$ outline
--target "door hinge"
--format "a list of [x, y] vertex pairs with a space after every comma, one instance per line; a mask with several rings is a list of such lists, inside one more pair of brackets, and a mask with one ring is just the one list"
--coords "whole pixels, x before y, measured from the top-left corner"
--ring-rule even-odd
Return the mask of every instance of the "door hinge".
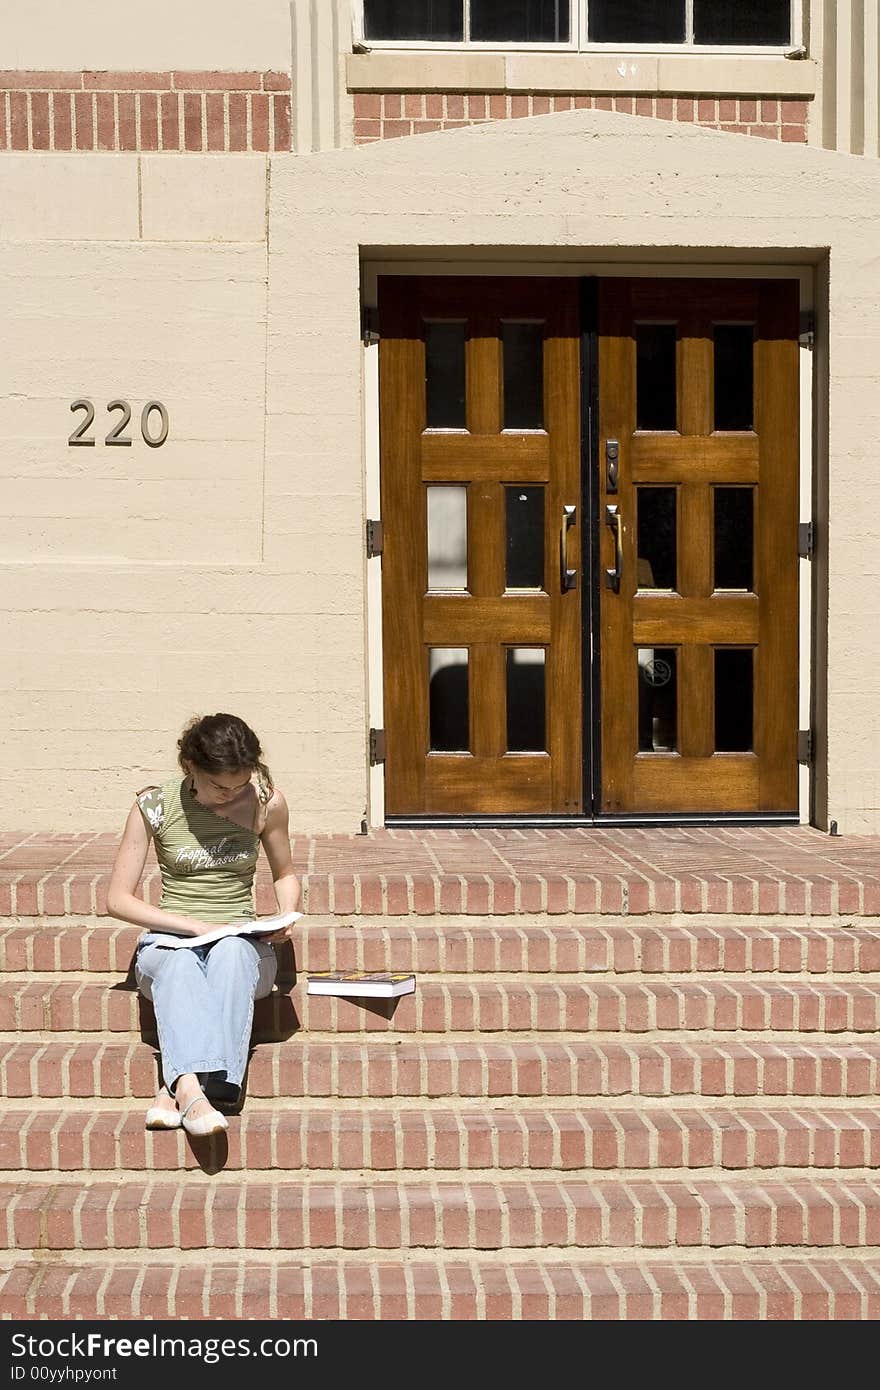
[[798, 730], [797, 751], [797, 761], [801, 764], [811, 764], [813, 760], [813, 734], [811, 729]]
[[366, 544], [367, 558], [373, 558], [379, 556], [383, 553], [383, 526], [381, 520], [368, 520], [366, 522]]
[[815, 343], [816, 320], [815, 313], [810, 310], [801, 312], [799, 326], [799, 342], [800, 346], [812, 349]]
[[379, 342], [379, 325], [378, 310], [377, 306], [361, 305], [361, 336], [364, 347]]
[[384, 729], [377, 729], [371, 728], [369, 732], [369, 755], [370, 765], [373, 766], [384, 763], [386, 759], [386, 734]]
[[798, 554], [800, 558], [812, 559], [815, 551], [815, 523], [811, 521], [798, 524]]

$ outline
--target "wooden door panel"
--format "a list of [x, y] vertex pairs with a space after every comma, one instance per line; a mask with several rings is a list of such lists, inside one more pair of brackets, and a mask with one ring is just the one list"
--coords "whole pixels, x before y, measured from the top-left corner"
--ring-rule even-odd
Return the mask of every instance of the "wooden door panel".
[[[582, 807], [580, 515], [569, 537], [567, 565], [577, 573], [577, 588], [562, 590], [559, 551], [565, 505], [580, 508], [579, 291], [575, 280], [551, 280], [381, 277], [379, 286], [381, 495], [384, 542], [382, 562], [386, 748], [386, 809], [390, 815], [437, 813], [577, 813]], [[429, 592], [427, 488], [445, 483], [467, 488], [467, 580], [465, 590]], [[426, 324], [463, 323], [464, 427], [427, 427]], [[541, 425], [505, 429], [505, 323], [541, 324]], [[507, 488], [539, 488], [543, 503], [543, 574], [540, 588], [507, 590]], [[458, 700], [467, 688], [467, 751], [431, 747], [431, 648], [466, 652], [466, 675], [457, 667]], [[516, 734], [516, 708], [534, 712], [536, 744], [543, 724], [543, 747], [533, 749]], [[515, 684], [513, 725], [507, 713], [509, 680]], [[509, 657], [510, 649], [542, 648], [543, 663], [527, 650]]]
[[681, 641], [717, 645], [726, 643], [755, 644], [759, 637], [759, 606], [756, 594], [737, 599], [718, 596], [690, 599], [684, 594], [665, 597], [639, 596], [635, 601], [633, 619], [633, 640], [637, 646], [669, 646]]
[[717, 755], [724, 758], [724, 766], [709, 765], [710, 759], [684, 756], [674, 759], [652, 754], [650, 759], [636, 760], [632, 779], [632, 794], [642, 811], [668, 811], [670, 806], [696, 812], [718, 812], [720, 803], [729, 812], [748, 812], [754, 810], [759, 797], [759, 781], [758, 760], [754, 755]]
[[526, 813], [534, 810], [536, 804], [549, 805], [552, 794], [550, 760], [548, 754], [518, 758], [511, 754], [507, 760], [494, 758], [472, 758], [429, 754], [426, 771], [427, 796], [431, 809], [439, 813], [458, 814], [466, 803], [469, 812], [480, 814], [499, 813], [498, 800], [502, 798], [506, 814]]
[[762, 524], [756, 527], [756, 583], [762, 596], [760, 654], [757, 664], [755, 699], [762, 716], [757, 722], [756, 750], [760, 764], [760, 809], [797, 806], [798, 605], [798, 440], [799, 434], [797, 297], [790, 282], [770, 282], [761, 288], [761, 335], [756, 344], [756, 426], [761, 445], [762, 463], [758, 503]]
[[528, 436], [504, 435], [487, 436], [471, 435], [457, 435], [453, 454], [447, 436], [425, 435], [421, 441], [422, 476], [426, 480], [500, 482], [510, 478], [513, 469], [519, 482], [546, 482], [549, 476], [550, 446], [547, 435]]
[[[611, 526], [600, 524], [600, 625], [602, 737], [602, 808], [607, 811], [731, 812], [797, 810], [798, 438], [797, 286], [794, 281], [726, 282], [623, 279], [603, 281], [599, 290], [600, 523], [612, 505], [621, 522], [623, 571], [618, 593], [604, 584], [604, 571], [616, 565], [615, 541]], [[716, 506], [730, 505], [715, 488], [747, 489], [751, 495], [751, 586], [715, 589]], [[649, 557], [639, 554], [639, 488], [674, 491], [675, 581], [671, 589], [657, 587]], [[743, 427], [715, 429], [716, 410], [723, 418], [734, 386], [743, 394], [751, 381], [750, 417]], [[740, 377], [715, 344], [716, 334], [738, 333]], [[619, 441], [618, 489], [609, 491], [604, 452], [607, 439]], [[659, 409], [650, 391], [667, 391], [668, 405]], [[726, 375], [715, 381], [716, 360], [725, 364]]]
[[463, 631], [466, 625], [472, 635], [485, 641], [496, 639], [500, 642], [545, 644], [550, 641], [552, 632], [551, 599], [545, 594], [522, 598], [513, 612], [504, 598], [485, 598], [425, 596], [423, 611], [423, 631], [425, 643], [441, 646], [449, 635], [450, 627]]
[[634, 482], [676, 482], [680, 479], [682, 466], [686, 465], [687, 477], [693, 482], [757, 482], [759, 458], [758, 441], [754, 435], [736, 436], [714, 436], [708, 438], [636, 434], [631, 441], [631, 475]]

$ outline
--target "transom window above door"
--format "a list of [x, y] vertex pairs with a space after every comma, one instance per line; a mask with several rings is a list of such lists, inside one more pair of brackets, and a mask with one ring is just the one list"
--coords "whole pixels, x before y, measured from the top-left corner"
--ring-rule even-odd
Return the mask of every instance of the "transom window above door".
[[362, 37], [366, 42], [405, 46], [480, 47], [536, 46], [580, 50], [606, 47], [765, 50], [787, 49], [799, 41], [799, 0], [361, 0]]

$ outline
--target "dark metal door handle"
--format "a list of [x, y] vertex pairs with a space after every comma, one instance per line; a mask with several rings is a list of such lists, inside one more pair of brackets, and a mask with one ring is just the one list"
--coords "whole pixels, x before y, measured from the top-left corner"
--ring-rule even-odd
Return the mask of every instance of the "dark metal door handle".
[[613, 568], [605, 569], [606, 585], [612, 592], [619, 593], [621, 583], [623, 562], [622, 545], [622, 521], [618, 504], [606, 504], [605, 513], [605, 522], [613, 531], [615, 538], [615, 564]]
[[577, 570], [567, 568], [567, 532], [576, 522], [576, 506], [566, 504], [563, 508], [563, 515], [560, 533], [560, 548], [559, 552], [560, 566], [560, 578], [561, 588], [563, 592], [576, 589], [577, 583]]
[[618, 490], [619, 470], [619, 441], [615, 439], [607, 439], [605, 447], [606, 457], [606, 491], [610, 494], [616, 494]]

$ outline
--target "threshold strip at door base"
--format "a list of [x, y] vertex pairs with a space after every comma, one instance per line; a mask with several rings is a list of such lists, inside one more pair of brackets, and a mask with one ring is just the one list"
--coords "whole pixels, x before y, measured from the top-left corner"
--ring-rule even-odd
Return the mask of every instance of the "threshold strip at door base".
[[385, 818], [386, 828], [414, 829], [527, 828], [543, 829], [624, 826], [638, 827], [691, 825], [696, 826], [731, 826], [798, 825], [800, 821], [797, 812], [762, 812], [755, 813], [620, 813], [597, 816], [529, 815], [490, 815], [472, 814], [450, 815], [390, 815]]

